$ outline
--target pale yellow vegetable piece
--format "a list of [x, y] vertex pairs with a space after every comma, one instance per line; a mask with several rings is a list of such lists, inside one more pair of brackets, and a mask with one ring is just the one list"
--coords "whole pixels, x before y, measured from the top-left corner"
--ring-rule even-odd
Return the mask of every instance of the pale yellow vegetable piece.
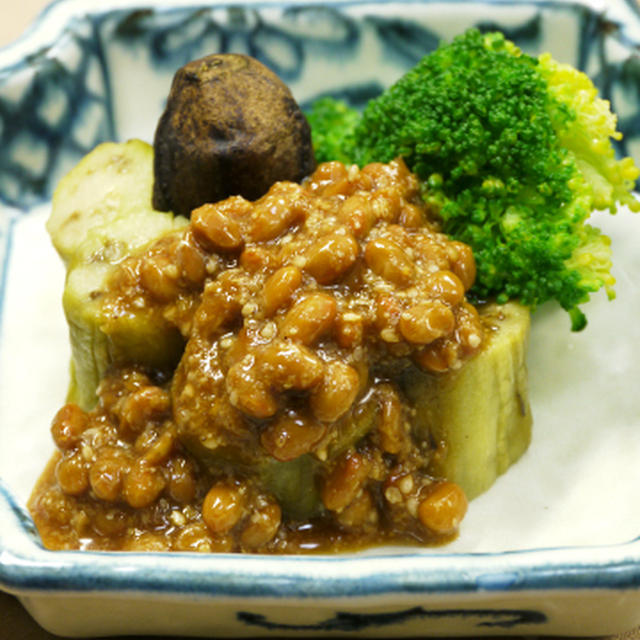
[[465, 363], [459, 370], [440, 375], [416, 374], [407, 386], [407, 392], [416, 405], [416, 429], [420, 435], [441, 444], [441, 449], [428, 468], [433, 475], [458, 483], [470, 500], [485, 491], [526, 451], [531, 439], [532, 416], [528, 398], [526, 356], [530, 319], [529, 309], [515, 303], [503, 305], [489, 305], [480, 313], [489, 320], [492, 328], [486, 332], [486, 343], [478, 354]]
[[69, 325], [72, 353], [72, 382], [68, 399], [89, 410], [96, 402], [95, 389], [106, 368], [113, 362], [127, 361], [161, 367], [172, 364], [181, 354], [182, 340], [177, 331], [157, 316], [144, 311], [129, 314], [117, 319], [106, 319], [101, 296], [114, 265], [132, 252], [145, 246], [156, 239], [187, 224], [186, 219], [155, 211], [151, 204], [153, 176], [153, 148], [139, 139], [125, 143], [103, 143], [87, 155], [60, 182], [53, 197], [52, 212], [46, 226], [53, 243], [68, 268], [62, 304]]

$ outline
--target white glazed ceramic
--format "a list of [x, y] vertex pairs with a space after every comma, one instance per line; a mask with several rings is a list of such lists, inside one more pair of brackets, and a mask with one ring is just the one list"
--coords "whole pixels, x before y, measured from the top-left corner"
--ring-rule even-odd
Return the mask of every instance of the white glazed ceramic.
[[633, 0], [603, 3], [499, 0], [480, 2], [254, 2], [201, 3], [196, 0], [62, 0], [49, 7], [25, 37], [0, 53], [0, 588], [17, 595], [40, 624], [59, 635], [106, 635], [144, 633], [211, 636], [355, 635], [362, 636], [600, 635], [623, 631], [640, 624], [640, 392], [640, 251], [640, 219], [625, 211], [596, 221], [613, 239], [618, 296], [612, 303], [597, 295], [585, 309], [590, 323], [585, 331], [572, 335], [566, 314], [551, 305], [538, 310], [534, 318], [529, 362], [535, 438], [527, 454], [485, 494], [472, 503], [458, 540], [438, 549], [376, 549], [353, 555], [294, 557], [170, 554], [116, 554], [44, 551], [24, 506], [35, 481], [53, 449], [48, 433], [50, 419], [64, 398], [67, 382], [68, 342], [60, 301], [64, 273], [43, 229], [50, 195], [59, 177], [100, 140], [134, 137], [150, 139], [176, 67], [211, 51], [243, 51], [259, 57], [282, 76], [302, 104], [326, 92], [359, 104], [388, 84], [438, 42], [472, 25], [502, 29], [531, 54], [544, 50], [589, 72], [620, 115], [627, 152], [640, 157], [640, 66], [633, 52], [640, 42], [640, 16]]

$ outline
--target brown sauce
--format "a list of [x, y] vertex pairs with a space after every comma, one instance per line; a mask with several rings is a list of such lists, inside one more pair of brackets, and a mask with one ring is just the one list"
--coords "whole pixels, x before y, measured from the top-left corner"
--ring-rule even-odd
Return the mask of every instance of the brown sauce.
[[471, 249], [440, 234], [421, 201], [417, 181], [401, 161], [358, 168], [327, 162], [302, 184], [280, 182], [255, 203], [236, 197], [194, 210], [189, 227], [160, 239], [141, 254], [129, 257], [117, 267], [103, 302], [107, 319], [145, 311], [180, 331], [186, 346], [176, 371], [148, 371], [135, 362], [113, 369], [98, 387], [98, 405], [89, 412], [68, 404], [53, 418], [52, 433], [58, 452], [33, 493], [30, 508], [46, 546], [55, 549], [222, 551], [285, 553], [343, 550], [383, 543], [439, 543], [453, 537], [466, 509], [466, 497], [456, 484], [430, 476], [427, 467], [439, 444], [416, 437], [412, 409], [397, 381], [399, 373], [416, 366], [437, 375], [460, 366], [482, 346], [483, 327], [475, 308], [464, 298], [476, 275]]

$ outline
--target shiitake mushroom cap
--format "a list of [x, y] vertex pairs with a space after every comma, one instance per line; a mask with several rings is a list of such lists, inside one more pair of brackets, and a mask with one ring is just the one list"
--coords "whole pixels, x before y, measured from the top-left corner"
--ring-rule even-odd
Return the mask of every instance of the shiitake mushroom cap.
[[189, 216], [192, 210], [207, 202], [215, 202], [232, 195], [240, 195], [251, 201], [259, 198], [276, 182], [281, 180], [300, 181], [314, 170], [315, 164], [309, 124], [287, 86], [271, 70], [254, 58], [239, 54], [216, 54], [190, 62], [176, 72], [165, 109], [157, 125], [154, 141], [154, 177], [153, 204], [156, 209]]

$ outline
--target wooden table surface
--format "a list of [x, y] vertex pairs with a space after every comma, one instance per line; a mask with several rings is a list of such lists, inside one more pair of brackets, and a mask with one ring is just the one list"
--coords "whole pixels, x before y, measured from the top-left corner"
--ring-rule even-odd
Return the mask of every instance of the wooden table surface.
[[[30, 618], [17, 599], [7, 594], [0, 592], [0, 640], [52, 640], [57, 637], [43, 630]], [[8, 44], [17, 38], [28, 26], [47, 3], [47, 0], [0, 0], [0, 47]], [[605, 639], [607, 640], [640, 640], [640, 628], [621, 635]], [[528, 640], [535, 640], [530, 636]]]

